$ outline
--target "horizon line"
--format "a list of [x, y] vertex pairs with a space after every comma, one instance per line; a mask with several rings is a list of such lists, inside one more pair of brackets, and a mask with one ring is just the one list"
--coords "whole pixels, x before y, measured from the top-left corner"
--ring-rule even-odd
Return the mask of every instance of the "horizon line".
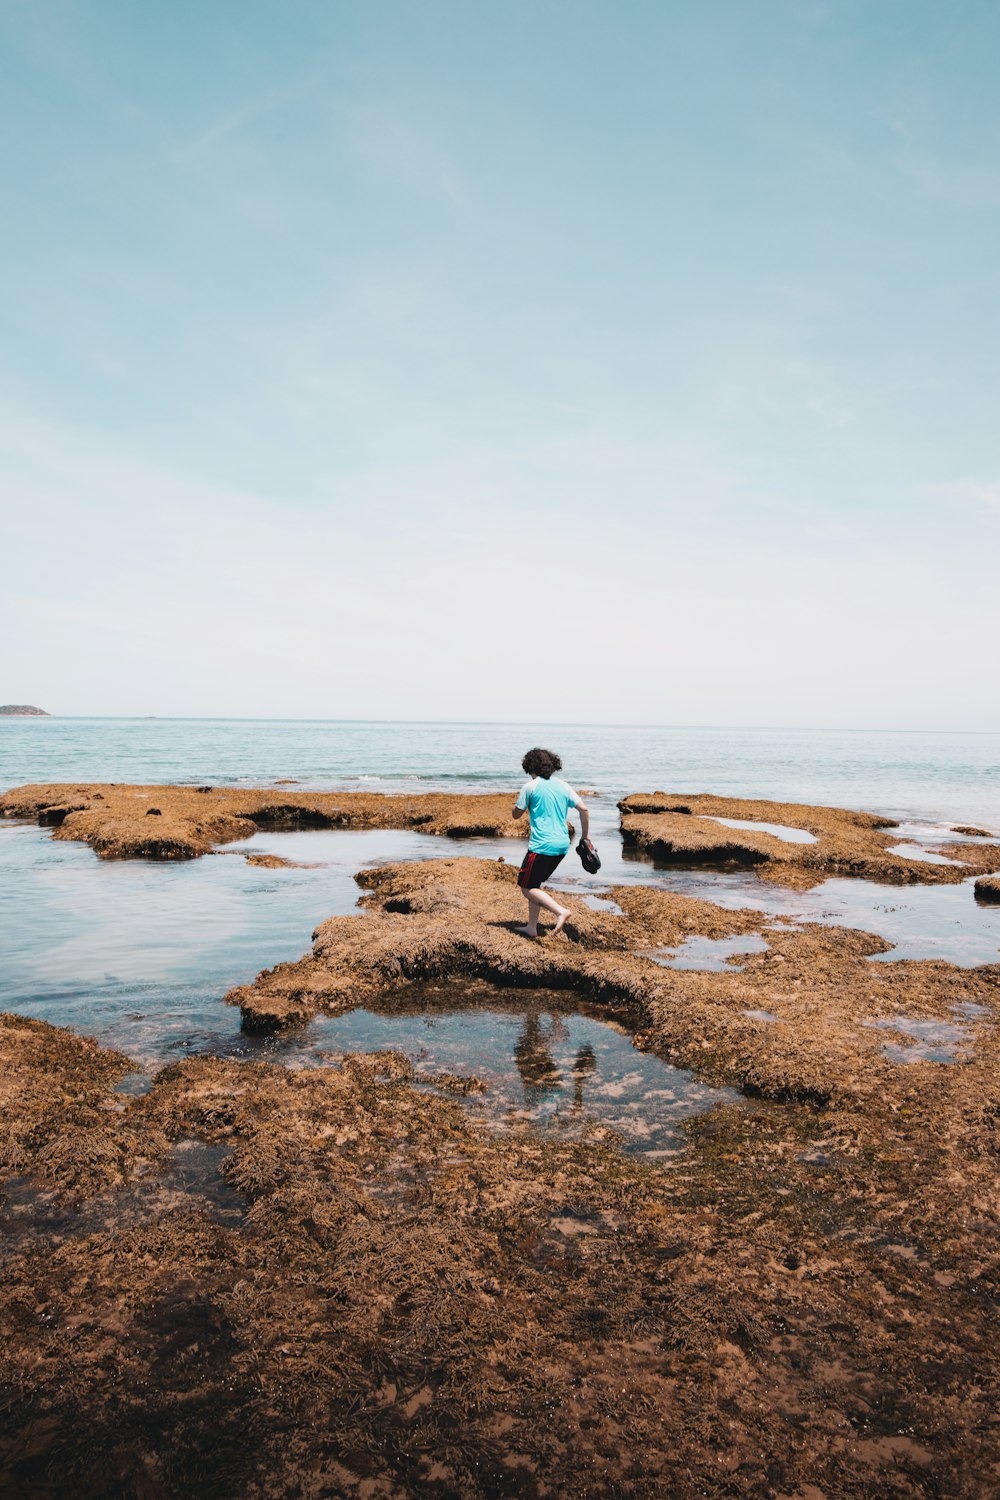
[[63, 714], [44, 711], [37, 714], [0, 714], [0, 721], [20, 719], [37, 723], [44, 719], [63, 721], [192, 723], [246, 723], [411, 726], [442, 727], [529, 727], [534, 724], [557, 729], [633, 729], [739, 731], [751, 730], [790, 733], [904, 734], [931, 734], [1000, 735], [1000, 728], [984, 729], [864, 726], [763, 723], [681, 723], [645, 721], [557, 721], [503, 719], [331, 718], [257, 715], [107, 714]]

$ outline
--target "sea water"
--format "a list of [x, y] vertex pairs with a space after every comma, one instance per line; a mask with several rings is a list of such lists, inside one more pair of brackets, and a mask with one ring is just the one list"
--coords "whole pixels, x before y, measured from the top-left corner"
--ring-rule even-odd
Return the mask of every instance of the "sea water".
[[[970, 882], [944, 886], [886, 886], [839, 878], [802, 893], [761, 882], [751, 871], [661, 870], [621, 849], [616, 801], [631, 791], [702, 791], [863, 808], [901, 819], [905, 836], [935, 848], [958, 822], [1000, 831], [1000, 736], [553, 726], [89, 719], [0, 719], [0, 789], [29, 782], [125, 781], [264, 785], [289, 777], [305, 789], [511, 791], [521, 783], [520, 755], [532, 743], [550, 744], [563, 755], [566, 779], [592, 792], [593, 832], [604, 867], [592, 878], [570, 857], [554, 883], [602, 902], [610, 885], [649, 883], [735, 907], [878, 932], [896, 946], [884, 959], [935, 957], [970, 965], [1000, 960], [1000, 909], [976, 905]], [[499, 840], [452, 840], [395, 830], [264, 833], [204, 859], [178, 864], [101, 861], [83, 844], [52, 840], [51, 830], [3, 821], [0, 825], [0, 1008], [43, 1018], [119, 1047], [150, 1071], [175, 1057], [201, 1052], [282, 1060], [296, 1066], [320, 1061], [333, 1040], [330, 1023], [320, 1021], [295, 1036], [264, 1040], [241, 1036], [238, 1011], [221, 1005], [222, 995], [266, 967], [307, 952], [314, 927], [327, 916], [357, 912], [356, 871], [369, 864], [457, 855], [520, 861], [523, 843]], [[564, 1019], [573, 1047], [592, 1046], [597, 1072], [585, 1079], [588, 1110], [641, 1139], [651, 1129], [662, 1150], [674, 1120], [712, 1100], [691, 1078], [665, 1074], [654, 1088], [626, 1030], [579, 1017]], [[491, 1020], [444, 1008], [428, 1023], [358, 1012], [335, 1026], [340, 1046], [414, 1048], [414, 1027], [455, 1067], [465, 1047], [469, 1072], [489, 1054], [495, 1094], [514, 1108], [520, 1075], [497, 1061], [524, 1019], [494, 1006]], [[566, 1119], [581, 1081], [564, 1058], [553, 1117]], [[306, 862], [315, 868], [269, 870], [248, 866], [241, 855], [251, 849]]]
[[1000, 734], [738, 728], [610, 727], [580, 725], [328, 722], [324, 721], [0, 718], [0, 791], [27, 781], [80, 781], [179, 782], [257, 785], [287, 776], [310, 788], [430, 789], [481, 790], [519, 785], [521, 755], [532, 744], [550, 745], [561, 753], [567, 780], [620, 796], [630, 791], [699, 791], [876, 810], [897, 818], [984, 823], [1000, 832]]

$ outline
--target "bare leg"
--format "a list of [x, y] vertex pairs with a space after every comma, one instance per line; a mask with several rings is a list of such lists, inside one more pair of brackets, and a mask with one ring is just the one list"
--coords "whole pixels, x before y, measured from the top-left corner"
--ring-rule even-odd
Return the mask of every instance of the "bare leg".
[[529, 904], [529, 920], [527, 924], [517, 926], [515, 930], [518, 934], [537, 940], [539, 936], [537, 925], [537, 918], [533, 918], [533, 910]]
[[537, 923], [539, 908], [532, 902], [533, 891], [521, 890], [528, 903], [528, 923], [515, 929], [520, 934], [536, 940], [539, 936]]
[[555, 914], [557, 919], [556, 923], [553, 929], [554, 934], [560, 932], [570, 914], [569, 909], [561, 906], [550, 894], [540, 888], [536, 888], [527, 892], [531, 917], [529, 926], [533, 925], [536, 931], [539, 917], [542, 908]]

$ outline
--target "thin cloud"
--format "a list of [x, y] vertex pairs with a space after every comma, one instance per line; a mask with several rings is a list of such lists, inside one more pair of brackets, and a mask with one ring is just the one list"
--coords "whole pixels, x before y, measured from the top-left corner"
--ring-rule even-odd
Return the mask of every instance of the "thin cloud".
[[468, 187], [449, 153], [414, 125], [413, 121], [402, 117], [391, 108], [371, 105], [341, 106], [339, 114], [344, 126], [347, 146], [363, 161], [377, 166], [403, 188], [436, 202], [454, 205], [468, 200]]
[[271, 90], [261, 97], [225, 114], [196, 136], [175, 146], [168, 154], [168, 159], [176, 163], [191, 161], [226, 139], [243, 131], [247, 126], [288, 105], [297, 102], [315, 90], [316, 80], [309, 78], [281, 89]]
[[926, 487], [924, 493], [945, 504], [972, 505], [994, 511], [1000, 512], [1000, 481], [994, 481], [972, 476], [966, 476], [948, 482]]

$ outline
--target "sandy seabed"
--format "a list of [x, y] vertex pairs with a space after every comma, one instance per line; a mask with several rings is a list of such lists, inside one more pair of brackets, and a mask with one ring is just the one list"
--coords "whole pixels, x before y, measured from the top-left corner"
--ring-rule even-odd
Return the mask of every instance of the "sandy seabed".
[[[613, 889], [600, 912], [573, 896], [566, 932], [534, 944], [514, 933], [524, 905], [505, 863], [447, 858], [365, 871], [362, 914], [323, 922], [309, 953], [227, 996], [251, 1030], [278, 1031], [431, 981], [480, 1004], [484, 985], [575, 994], [628, 1025], [640, 1046], [742, 1096], [686, 1124], [687, 1149], [664, 1168], [623, 1153], [612, 1131], [594, 1124], [565, 1139], [490, 1127], [464, 1109], [462, 1076], [423, 1086], [401, 1053], [362, 1054], [309, 1070], [201, 1057], [167, 1067], [146, 1087], [125, 1057], [36, 1020], [0, 1018], [0, 1153], [6, 1171], [0, 1493], [29, 1497], [610, 1496], [994, 1496], [1000, 1489], [997, 1286], [1000, 1269], [1000, 964], [968, 969], [941, 962], [881, 962], [882, 939], [849, 929], [795, 925], [638, 885]], [[47, 803], [34, 788], [7, 795], [4, 808], [99, 846], [114, 822], [119, 854], [137, 853], [135, 823], [170, 819], [169, 838], [197, 838], [198, 801], [168, 813], [169, 788], [63, 789]], [[768, 945], [718, 972], [665, 970], [656, 960], [691, 936], [719, 937], [760, 933]], [[432, 828], [504, 826], [508, 799], [444, 798]], [[415, 799], [379, 799], [356, 814], [419, 821], [430, 808]], [[911, 1038], [934, 1023], [949, 1040], [952, 1064], [920, 1060]], [[212, 815], [276, 826], [274, 792]], [[831, 809], [788, 809], [762, 820], [818, 828]], [[854, 823], [829, 835], [886, 838], [858, 857], [878, 860], [892, 835]], [[1000, 866], [995, 846], [979, 846], [966, 875]], [[628, 818], [699, 818], [658, 806]], [[342, 798], [306, 812], [345, 815]], [[791, 861], [790, 884], [816, 867]]]

